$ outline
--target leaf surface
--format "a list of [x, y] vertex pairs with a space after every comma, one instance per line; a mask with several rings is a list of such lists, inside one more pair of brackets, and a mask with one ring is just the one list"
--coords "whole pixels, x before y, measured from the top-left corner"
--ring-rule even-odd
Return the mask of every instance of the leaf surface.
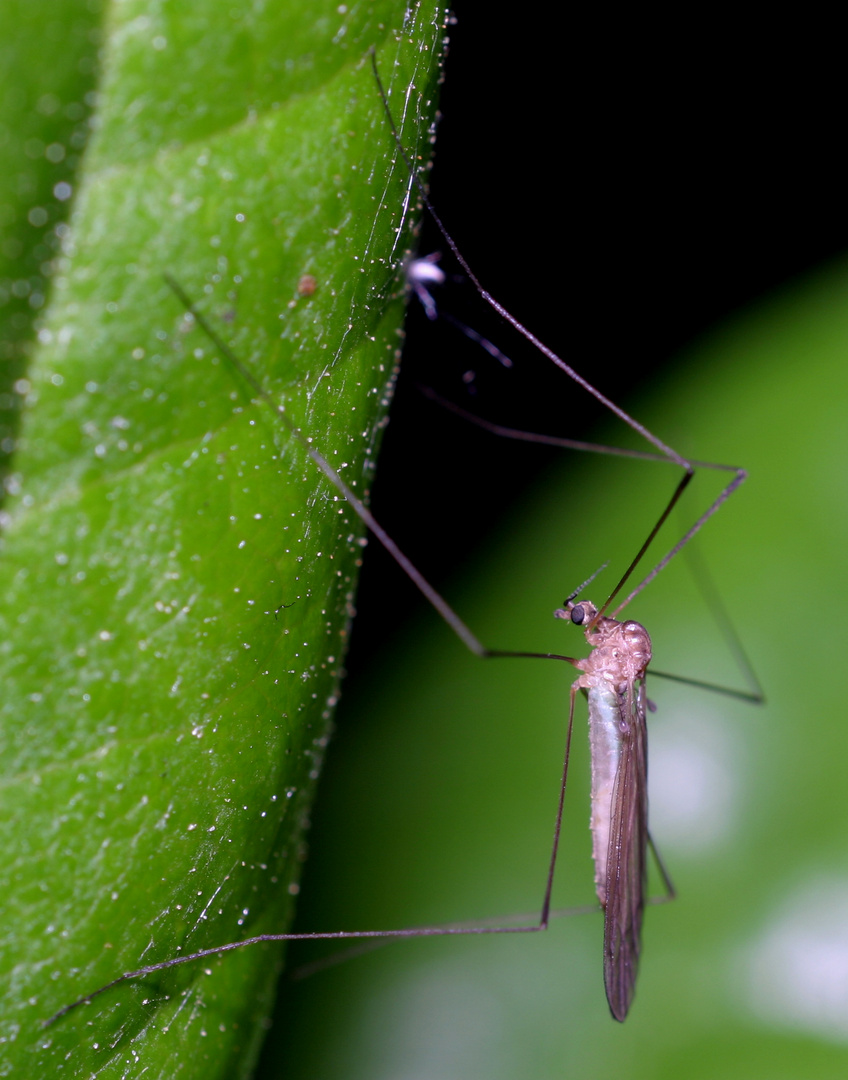
[[[367, 493], [397, 359], [404, 295], [397, 269], [410, 243], [410, 180], [395, 151], [365, 52], [371, 47], [403, 113], [404, 140], [419, 154], [428, 150], [443, 32], [439, 10], [428, 3], [408, 9], [387, 0], [354, 7], [277, 5], [246, 10], [219, 1], [180, 11], [170, 4], [119, 4], [104, 9], [98, 90], [90, 120], [95, 135], [72, 177], [73, 213], [60, 238], [48, 303], [33, 326], [38, 344], [19, 389], [27, 399], [5, 518], [2, 627], [2, 937], [4, 978], [0, 1059], [25, 1075], [232, 1077], [250, 1074], [270, 1005], [282, 950], [265, 946], [120, 986], [43, 1032], [38, 1025], [52, 1012], [128, 969], [245, 936], [285, 929], [297, 890], [304, 832], [336, 697], [363, 537], [360, 522], [281, 425], [268, 400], [255, 401], [182, 308], [162, 276], [172, 273], [260, 382], [361, 494]], [[21, 37], [34, 29], [21, 15]]]

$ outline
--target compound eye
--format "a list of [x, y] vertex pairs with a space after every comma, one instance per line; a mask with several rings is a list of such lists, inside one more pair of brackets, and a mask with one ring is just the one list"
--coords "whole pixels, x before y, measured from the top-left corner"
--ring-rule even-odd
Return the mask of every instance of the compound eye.
[[585, 612], [582, 605], [575, 605], [570, 612], [571, 621], [576, 625], [580, 625], [584, 622], [585, 616]]

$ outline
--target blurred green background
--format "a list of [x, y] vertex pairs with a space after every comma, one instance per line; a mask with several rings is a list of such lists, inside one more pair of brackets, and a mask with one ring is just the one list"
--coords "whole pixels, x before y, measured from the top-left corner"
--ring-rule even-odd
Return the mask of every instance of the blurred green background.
[[[680, 893], [676, 902], [647, 911], [641, 975], [632, 1012], [623, 1027], [610, 1020], [602, 990], [600, 916], [565, 919], [539, 937], [411, 942], [392, 946], [292, 985], [279, 1019], [294, 1042], [284, 1075], [356, 1078], [529, 1077], [839, 1077], [848, 1065], [848, 880], [844, 778], [848, 742], [842, 708], [845, 635], [832, 619], [844, 597], [848, 509], [845, 466], [848, 422], [848, 264], [842, 261], [806, 277], [719, 328], [680, 358], [671, 375], [631, 404], [632, 411], [687, 455], [746, 465], [751, 477], [699, 540], [766, 690], [767, 704], [759, 708], [655, 679], [648, 688], [659, 709], [649, 718], [652, 829]], [[424, 612], [378, 658], [343, 701], [339, 736], [328, 761], [299, 920], [305, 929], [400, 926], [528, 911], [541, 901], [572, 670], [539, 662], [480, 662], [467, 655], [434, 615]], [[563, 594], [607, 557], [615, 568], [637, 545], [672, 482], [663, 466], [570, 456], [524, 497], [501, 532], [467, 560], [446, 591], [470, 624], [493, 646], [582, 652], [578, 632], [549, 618]], [[682, 561], [677, 561], [627, 612], [650, 627], [657, 668], [736, 686], [742, 683]], [[592, 900], [584, 710], [578, 717], [555, 904], [568, 905]], [[687, 504], [688, 522], [716, 485], [704, 476]]]

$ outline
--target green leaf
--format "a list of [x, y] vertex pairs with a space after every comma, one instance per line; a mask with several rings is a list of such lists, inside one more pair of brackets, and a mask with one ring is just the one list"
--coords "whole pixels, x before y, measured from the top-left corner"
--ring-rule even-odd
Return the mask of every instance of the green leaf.
[[[680, 359], [669, 379], [629, 406], [632, 413], [684, 454], [748, 467], [749, 480], [701, 533], [700, 545], [765, 687], [767, 702], [761, 709], [658, 679], [649, 680], [652, 830], [679, 892], [674, 903], [648, 909], [636, 1002], [624, 1026], [611, 1021], [603, 992], [601, 917], [560, 919], [546, 934], [408, 942], [392, 945], [296, 984], [278, 1019], [290, 1032], [278, 1075], [328, 1078], [559, 1077], [679, 1078], [802, 1076], [837, 1079], [845, 1074], [848, 877], [844, 869], [845, 827], [844, 585], [848, 519], [845, 476], [848, 386], [848, 269], [844, 261], [801, 281], [718, 330]], [[558, 791], [572, 669], [536, 661], [478, 662], [429, 611], [405, 636], [400, 634], [346, 701], [328, 767], [327, 799], [320, 804], [300, 918], [304, 928], [408, 926], [539, 912]], [[488, 550], [465, 555], [463, 576], [445, 594], [489, 646], [586, 655], [581, 634], [550, 616], [566, 592], [609, 557], [599, 594], [645, 536], [674, 483], [666, 466], [565, 454], [562, 468], [522, 499]], [[669, 567], [627, 611], [651, 630], [656, 668], [732, 686], [744, 684], [682, 561]], [[592, 904], [584, 710], [578, 702], [555, 905]], [[690, 490], [678, 533], [709, 503], [716, 478], [703, 475]], [[597, 439], [612, 445], [628, 436], [610, 426]], [[462, 463], [470, 476], [483, 466], [486, 444], [481, 438], [481, 460]]]
[[[254, 402], [179, 304], [162, 275], [172, 273], [262, 384], [357, 490], [366, 495], [394, 376], [405, 295], [397, 270], [410, 245], [410, 180], [395, 150], [366, 54], [371, 47], [402, 115], [404, 143], [423, 156], [428, 148], [444, 28], [433, 4], [263, 5], [247, 11], [217, 0], [184, 11], [171, 4], [118, 4], [105, 11], [93, 140], [68, 181], [75, 191], [70, 227], [61, 227], [49, 302], [34, 327], [39, 346], [18, 389], [27, 401], [4, 520], [2, 638], [2, 994], [0, 1061], [4, 1074], [235, 1077], [250, 1074], [271, 1004], [282, 949], [264, 946], [121, 985], [42, 1032], [39, 1024], [53, 1012], [130, 968], [287, 926], [300, 875], [302, 840], [337, 693], [361, 548], [362, 526], [264, 401]], [[64, 117], [83, 92], [45, 70], [33, 95], [53, 94]], [[3, 14], [36, 63], [39, 45], [21, 7]], [[87, 26], [80, 38], [90, 52], [93, 6], [67, 6]]]
[[14, 393], [16, 380], [24, 373], [35, 314], [44, 306], [49, 277], [71, 203], [72, 184], [89, 136], [88, 122], [96, 79], [99, 26], [98, 3], [67, 2], [60, 5], [11, 0], [0, 9], [0, 69], [4, 75], [0, 104], [0, 143], [5, 167], [0, 171], [0, 356], [0, 453], [4, 465], [13, 448], [20, 417], [20, 397]]

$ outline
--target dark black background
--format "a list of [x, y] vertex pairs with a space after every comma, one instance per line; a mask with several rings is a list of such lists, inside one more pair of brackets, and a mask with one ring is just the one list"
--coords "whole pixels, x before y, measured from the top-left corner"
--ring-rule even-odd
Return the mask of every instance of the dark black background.
[[[520, 319], [600, 389], [621, 403], [711, 325], [846, 247], [845, 66], [835, 28], [807, 23], [763, 24], [689, 14], [679, 23], [603, 12], [574, 16], [558, 5], [536, 5], [509, 25], [495, 18], [492, 5], [458, 4], [458, 24], [452, 29], [431, 193], [434, 203], [483, 283]], [[568, 435], [590, 434], [597, 411], [585, 395], [523, 346], [461, 285], [449, 289], [441, 304], [484, 332], [517, 359], [518, 370], [506, 374], [444, 323], [434, 327], [411, 305], [402, 381], [381, 457], [373, 504], [377, 516], [437, 586], [499, 514], [504, 501], [544, 463], [544, 454], [523, 454], [515, 443], [489, 439], [424, 401], [415, 386], [422, 381], [495, 421], [521, 428]], [[373, 541], [368, 550], [348, 668], [353, 677], [417, 598]], [[465, 397], [460, 374], [471, 367], [478, 373], [476, 397]], [[421, 252], [445, 249], [434, 228], [425, 226]]]

